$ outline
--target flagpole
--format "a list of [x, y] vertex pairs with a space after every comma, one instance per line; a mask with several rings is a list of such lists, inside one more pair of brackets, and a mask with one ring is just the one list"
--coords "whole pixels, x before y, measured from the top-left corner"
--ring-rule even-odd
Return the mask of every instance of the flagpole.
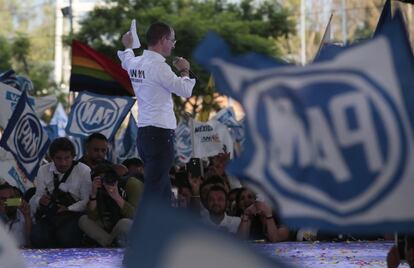
[[346, 45], [347, 41], [347, 24], [346, 7], [346, 0], [342, 0], [342, 30], [343, 40], [343, 44]]
[[330, 27], [333, 16], [333, 13], [331, 13], [328, 23], [326, 27], [323, 35], [317, 52], [315, 56], [315, 58], [317, 58], [323, 46], [326, 42], [326, 41], [324, 40], [329, 39], [330, 42], [330, 38], [331, 32]]
[[195, 142], [194, 139], [195, 141], [194, 124], [194, 119], [190, 117], [189, 120], [190, 127], [191, 131], [191, 137], [192, 145], [192, 149], [191, 158], [194, 158], [194, 149], [195, 145], [194, 147]]
[[306, 17], [305, 10], [306, 12], [305, 0], [301, 0], [300, 24], [301, 28], [301, 64], [304, 65], [305, 65], [306, 61], [306, 33], [305, 29], [306, 25], [305, 26], [306, 20], [305, 15]]

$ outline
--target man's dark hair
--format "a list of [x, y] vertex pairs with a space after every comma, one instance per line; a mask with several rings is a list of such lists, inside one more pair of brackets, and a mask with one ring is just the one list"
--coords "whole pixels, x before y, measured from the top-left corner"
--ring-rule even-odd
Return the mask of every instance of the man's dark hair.
[[65, 151], [65, 152], [69, 151], [73, 158], [76, 154], [75, 147], [71, 141], [67, 138], [65, 137], [60, 137], [53, 140], [49, 147], [49, 155], [52, 159], [58, 151]]
[[129, 169], [130, 166], [137, 166], [141, 167], [143, 166], [143, 162], [138, 158], [131, 158], [124, 160], [122, 163], [122, 165], [126, 166]]
[[94, 133], [93, 133], [87, 137], [85, 141], [85, 145], [88, 145], [91, 141], [95, 139], [100, 140], [102, 140], [108, 142], [108, 140], [103, 134], [96, 132]]
[[172, 30], [170, 26], [162, 22], [156, 22], [152, 24], [151, 25], [146, 33], [146, 37], [148, 46], [153, 46], [157, 44], [162, 38], [170, 35]]
[[116, 172], [113, 165], [108, 163], [99, 163], [101, 164], [97, 164], [91, 171], [91, 179], [94, 179], [95, 176], [102, 174], [104, 174], [104, 177], [107, 177], [114, 180], [115, 181], [119, 181], [119, 177]]
[[14, 187], [6, 182], [7, 183], [0, 184], [0, 192], [1, 190], [14, 189]]
[[223, 192], [223, 193], [225, 197], [226, 203], [228, 198], [227, 195], [227, 194], [224, 188], [218, 185], [215, 185], [211, 187], [208, 192], [207, 196], [207, 200], [209, 200], [209, 197], [212, 192]]

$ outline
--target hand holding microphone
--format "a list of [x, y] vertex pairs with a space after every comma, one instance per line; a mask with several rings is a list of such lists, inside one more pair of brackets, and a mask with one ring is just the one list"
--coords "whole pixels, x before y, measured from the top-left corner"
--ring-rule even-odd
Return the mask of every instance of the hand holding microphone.
[[174, 57], [173, 62], [172, 62], [174, 67], [180, 72], [181, 76], [189, 76], [190, 70], [190, 64], [187, 60], [182, 57]]

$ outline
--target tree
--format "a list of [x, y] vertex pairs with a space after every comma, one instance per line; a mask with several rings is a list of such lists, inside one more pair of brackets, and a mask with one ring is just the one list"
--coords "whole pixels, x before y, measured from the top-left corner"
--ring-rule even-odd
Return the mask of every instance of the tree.
[[0, 65], [0, 73], [3, 71], [10, 69], [11, 67], [12, 54], [10, 45], [8, 41], [4, 36], [0, 36], [0, 60], [1, 58]]
[[[276, 57], [281, 56], [281, 51], [276, 39], [282, 35], [287, 35], [294, 31], [294, 22], [288, 19], [289, 12], [274, 1], [264, 1], [259, 4], [251, 0], [244, 0], [239, 4], [229, 4], [224, 0], [155, 0], [151, 1], [143, 0], [115, 0], [106, 7], [97, 8], [88, 15], [86, 19], [81, 22], [81, 29], [75, 38], [88, 44], [97, 50], [115, 59], [117, 50], [123, 47], [120, 41], [122, 33], [128, 30], [131, 19], [137, 19], [139, 36], [144, 37], [146, 30], [150, 24], [156, 21], [163, 21], [172, 25], [175, 30], [177, 42], [175, 54], [190, 59], [193, 71], [197, 74], [198, 81], [191, 100], [184, 100], [178, 97], [174, 99], [178, 111], [184, 111], [184, 107], [190, 107], [193, 117], [203, 106], [205, 113], [207, 107], [214, 109], [218, 108], [214, 100], [216, 96], [215, 90], [207, 86], [209, 75], [201, 67], [191, 60], [191, 53], [209, 30], [215, 31], [227, 41], [234, 53], [241, 53], [253, 51]], [[145, 38], [141, 38], [142, 44], [146, 47]]]

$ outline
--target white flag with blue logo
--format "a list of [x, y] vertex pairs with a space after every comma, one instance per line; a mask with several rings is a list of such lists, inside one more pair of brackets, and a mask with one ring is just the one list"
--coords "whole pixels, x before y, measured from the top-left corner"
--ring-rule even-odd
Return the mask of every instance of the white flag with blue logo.
[[175, 151], [175, 163], [180, 164], [178, 163], [184, 164], [189, 162], [192, 156], [192, 134], [190, 125], [188, 120], [183, 120], [178, 123], [176, 130], [175, 128], [175, 141], [174, 145]]
[[43, 128], [35, 112], [28, 102], [28, 98], [26, 92], [23, 92], [9, 121], [0, 141], [0, 146], [12, 153], [21, 169], [29, 179], [33, 180], [37, 173], [40, 162], [47, 151], [50, 142], [47, 133]]
[[98, 132], [106, 136], [108, 140], [112, 140], [115, 134], [125, 117], [132, 107], [135, 101], [135, 100], [130, 97], [124, 97], [103, 95], [87, 92], [81, 92], [78, 96], [75, 101], [70, 112], [68, 124], [65, 131], [70, 135], [81, 137], [85, 137], [95, 132]]
[[192, 119], [192, 131], [193, 157], [197, 158], [201, 158], [213, 156], [217, 155], [224, 152], [229, 152], [231, 159], [233, 156], [233, 142], [229, 131], [227, 126], [215, 120], [211, 120], [207, 122], [200, 122]]
[[[13, 112], [22, 93], [18, 90], [6, 84], [0, 82], [0, 127], [5, 128]], [[36, 113], [39, 118], [43, 114], [45, 110], [56, 105], [57, 101], [56, 96], [49, 95], [49, 96], [38, 97], [36, 98], [29, 96], [28, 97], [29, 102], [32, 106]]]
[[209, 34], [196, 51], [195, 58], [213, 74], [219, 89], [227, 89], [223, 92], [238, 100], [245, 110], [246, 138], [245, 149], [241, 157], [230, 163], [228, 172], [247, 179], [264, 193], [277, 205], [284, 221], [289, 226], [305, 226], [343, 232], [367, 232], [414, 231], [414, 194], [414, 142], [413, 135], [414, 113], [414, 61], [401, 15], [399, 12], [390, 24], [385, 25], [382, 33], [375, 38], [350, 48], [339, 54], [333, 60], [302, 67], [272, 67], [257, 69], [264, 56], [252, 57], [244, 62], [230, 54], [224, 42], [213, 34]]

